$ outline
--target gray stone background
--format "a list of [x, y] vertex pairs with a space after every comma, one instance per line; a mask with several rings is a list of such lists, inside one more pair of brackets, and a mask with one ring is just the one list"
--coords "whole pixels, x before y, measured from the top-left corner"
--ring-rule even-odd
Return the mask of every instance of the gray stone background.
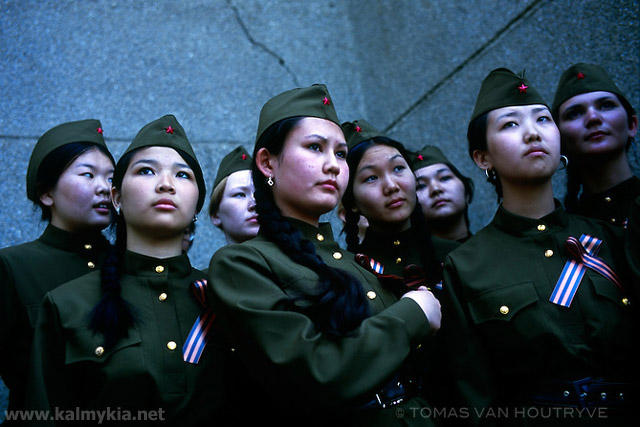
[[[341, 120], [364, 118], [413, 150], [427, 143], [439, 145], [461, 171], [475, 179], [477, 192], [469, 211], [473, 232], [489, 222], [496, 208], [495, 193], [466, 154], [466, 128], [482, 78], [492, 69], [503, 65], [516, 71], [526, 69], [527, 76], [550, 102], [561, 72], [574, 62], [594, 62], [605, 66], [636, 108], [640, 107], [640, 72], [639, 2], [635, 0], [422, 0], [316, 0], [294, 1], [224, 0], [144, 1], [122, 0], [0, 0], [0, 175], [6, 192], [0, 208], [0, 247], [35, 239], [45, 227], [25, 195], [25, 171], [33, 145], [42, 132], [62, 122], [87, 118], [101, 119], [109, 147], [117, 158], [142, 126], [166, 113], [174, 113], [185, 128], [205, 172], [207, 183], [212, 184], [219, 160], [238, 143], [252, 150], [260, 108], [269, 97], [291, 88], [322, 82], [328, 85]], [[204, 212], [200, 217], [196, 240], [190, 255], [195, 267], [207, 267], [210, 256], [225, 242], [222, 233], [212, 226]], [[636, 143], [629, 155], [636, 174], [640, 173], [640, 150]], [[554, 179], [556, 196], [563, 197], [565, 177], [561, 170]], [[11, 343], [0, 343], [5, 352]]]

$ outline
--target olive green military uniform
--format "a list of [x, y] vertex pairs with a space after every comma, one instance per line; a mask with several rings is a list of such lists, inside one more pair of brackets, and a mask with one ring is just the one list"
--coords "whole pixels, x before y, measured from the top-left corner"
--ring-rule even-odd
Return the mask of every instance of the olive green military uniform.
[[[397, 406], [357, 412], [358, 406], [375, 398], [376, 391], [401, 369], [406, 358], [428, 336], [430, 328], [426, 316], [415, 302], [409, 299], [398, 300], [391, 292], [381, 287], [376, 277], [354, 262], [354, 255], [340, 248], [335, 241], [329, 224], [322, 224], [317, 228], [300, 221], [289, 219], [314, 246], [317, 254], [327, 265], [347, 271], [360, 281], [369, 300], [372, 315], [348, 336], [340, 339], [330, 337], [317, 330], [312, 319], [301, 313], [284, 309], [283, 305], [290, 297], [314, 291], [319, 276], [310, 269], [294, 262], [273, 243], [260, 235], [239, 245], [230, 245], [219, 250], [212, 259], [209, 267], [210, 292], [219, 321], [235, 342], [236, 352], [244, 363], [243, 368], [252, 380], [246, 388], [245, 397], [255, 405], [264, 405], [258, 412], [258, 419], [322, 424], [334, 416], [343, 425], [392, 425], [406, 421], [410, 423], [431, 423], [428, 419], [410, 417], [411, 409], [427, 405], [422, 399], [413, 398]], [[395, 417], [403, 410], [407, 417]]]
[[189, 286], [196, 280], [203, 278], [203, 273], [192, 268], [186, 254], [162, 260], [126, 251], [121, 279], [123, 299], [131, 305], [136, 321], [126, 337], [118, 341], [113, 348], [106, 347], [100, 334], [94, 334], [88, 327], [89, 314], [102, 296], [100, 272], [94, 272], [67, 283], [45, 295], [34, 342], [30, 399], [35, 407], [98, 409], [107, 408], [163, 410], [163, 418], [173, 425], [197, 425], [217, 419], [225, 403], [223, 383], [225, 348], [219, 345], [217, 339], [210, 339], [198, 363], [188, 363], [183, 360], [183, 345], [203, 307], [194, 296]]
[[576, 213], [581, 215], [603, 220], [615, 225], [626, 226], [628, 222], [628, 218], [633, 202], [640, 194], [640, 178], [634, 176], [601, 193], [595, 194], [590, 194], [584, 193], [580, 196]]
[[10, 409], [18, 409], [23, 407], [28, 363], [33, 333], [41, 300], [45, 293], [68, 281], [88, 273], [100, 267], [109, 244], [100, 232], [77, 234], [69, 233], [49, 224], [42, 235], [35, 241], [0, 250], [0, 340], [3, 344], [3, 350], [0, 354], [0, 374], [10, 390]]
[[628, 228], [625, 234], [625, 252], [627, 261], [635, 284], [634, 288], [637, 294], [636, 298], [640, 297], [640, 195], [634, 202], [631, 207]]
[[[501, 206], [490, 224], [449, 255], [445, 264], [442, 332], [447, 343], [454, 383], [463, 399], [463, 404], [480, 407], [530, 404], [540, 394], [552, 395], [556, 400], [552, 406], [571, 405], [575, 398], [575, 390], [561, 383], [589, 377], [600, 377], [631, 382], [635, 369], [631, 351], [637, 339], [633, 334], [632, 303], [628, 288], [622, 292], [614, 283], [588, 268], [571, 304], [568, 308], [552, 303], [549, 299], [568, 259], [565, 242], [570, 235], [578, 239], [584, 233], [603, 240], [598, 256], [614, 269], [627, 286], [621, 240], [621, 230], [596, 220], [568, 214], [556, 203], [556, 210], [540, 219], [532, 219], [510, 213]], [[610, 391], [599, 404], [607, 406], [607, 399], [617, 398]]]

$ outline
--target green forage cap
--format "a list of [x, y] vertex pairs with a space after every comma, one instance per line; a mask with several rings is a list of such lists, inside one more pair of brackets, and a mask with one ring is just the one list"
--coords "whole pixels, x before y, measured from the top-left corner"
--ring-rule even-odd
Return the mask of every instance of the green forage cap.
[[537, 104], [542, 104], [548, 106], [546, 102], [524, 77], [524, 72], [518, 75], [505, 68], [500, 68], [492, 70], [482, 83], [470, 122], [471, 122], [479, 116], [493, 110], [509, 106], [517, 106]]
[[315, 84], [309, 87], [293, 89], [282, 93], [270, 99], [262, 108], [260, 115], [256, 140], [259, 141], [261, 136], [270, 126], [279, 121], [284, 119], [298, 116], [315, 117], [329, 120], [340, 125], [331, 97], [325, 85], [321, 84]]
[[365, 120], [359, 119], [352, 122], [346, 122], [341, 125], [349, 150], [351, 150], [360, 143], [371, 139], [375, 137], [386, 137]]
[[195, 175], [199, 191], [199, 196], [197, 210], [199, 212], [203, 205], [206, 194], [206, 188], [201, 168], [195, 154], [183, 128], [173, 115], [166, 115], [147, 124], [141, 129], [120, 158], [117, 164], [114, 172], [113, 183], [115, 187], [120, 187], [128, 164], [124, 164], [123, 159], [126, 154], [142, 148], [157, 146], [173, 148], [181, 155], [191, 168]]
[[249, 154], [242, 146], [238, 146], [224, 157], [221, 162], [217, 173], [213, 187], [215, 189], [222, 180], [235, 172], [243, 170], [251, 170], [252, 164], [252, 160]]
[[602, 67], [592, 64], [578, 63], [565, 70], [561, 76], [555, 94], [552, 109], [553, 116], [557, 118], [558, 110], [563, 103], [574, 96], [589, 92], [602, 91], [610, 92], [619, 96], [631, 108], [629, 103], [620, 90]]
[[472, 197], [474, 186], [473, 181], [468, 177], [462, 175], [459, 171], [447, 158], [438, 147], [431, 145], [426, 145], [414, 153], [410, 153], [411, 158], [410, 163], [411, 168], [414, 172], [422, 168], [434, 165], [435, 164], [446, 164], [452, 172], [462, 181], [468, 194]]
[[[48, 154], [60, 147], [70, 143], [77, 143], [79, 142], [92, 144], [103, 147], [108, 154], [108, 151], [103, 136], [103, 131], [102, 126], [99, 120], [91, 119], [69, 122], [55, 126], [44, 133], [38, 140], [34, 148], [30, 158], [26, 179], [27, 197], [31, 200], [35, 202], [37, 198], [37, 191], [36, 184], [39, 168], [42, 162]], [[109, 155], [112, 161], [114, 159]]]

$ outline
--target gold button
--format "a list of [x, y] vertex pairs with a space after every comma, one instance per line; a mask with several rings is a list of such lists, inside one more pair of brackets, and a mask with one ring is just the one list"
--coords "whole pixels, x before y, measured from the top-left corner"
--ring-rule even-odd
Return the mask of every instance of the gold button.
[[98, 346], [94, 351], [94, 352], [97, 357], [101, 357], [104, 353], [104, 348], [102, 346]]
[[167, 348], [172, 351], [176, 349], [177, 345], [174, 341], [169, 341], [167, 344]]
[[554, 253], [553, 250], [549, 249], [545, 251], [544, 256], [548, 258], [553, 256]]
[[231, 353], [232, 352], [235, 352], [237, 350], [234, 348], [230, 348]]
[[88, 267], [92, 269], [95, 268], [95, 264], [93, 262], [89, 261], [87, 264]]
[[376, 294], [374, 291], [368, 291], [367, 293], [367, 297], [371, 300], [375, 299], [377, 295]]
[[509, 313], [509, 309], [508, 306], [504, 305], [502, 306], [501, 306], [499, 310], [501, 314], [505, 315]]
[[611, 218], [610, 221], [611, 223], [615, 223], [616, 221], [616, 219], [615, 218]]
[[89, 244], [85, 244], [84, 247], [84, 249], [89, 250], [93, 249], [91, 248], [93, 247]]
[[316, 236], [316, 237], [318, 241], [322, 241], [324, 240], [324, 236], [321, 234], [319, 232]]
[[399, 240], [395, 240], [393, 243], [394, 246], [398, 246], [400, 245], [400, 241]]
[[338, 260], [342, 258], [342, 253], [338, 252], [334, 252], [332, 255], [334, 259]]
[[422, 344], [418, 344], [416, 347], [417, 350], [418, 348], [418, 350], [422, 348]]
[[539, 224], [537, 227], [537, 228], [539, 231], [543, 231], [546, 230], [546, 226], [543, 224]]
[[622, 300], [622, 304], [626, 306], [630, 305], [630, 300], [626, 297], [625, 296]]
[[161, 273], [166, 269], [161, 265], [155, 267], [155, 271], [158, 273]]
[[396, 264], [398, 264], [402, 262], [402, 258], [400, 257], [399, 257], [395, 260]]
[[607, 195], [604, 199], [606, 203], [607, 202], [608, 203], [612, 201], [612, 198], [608, 196]]
[[167, 298], [167, 294], [163, 292], [163, 293], [160, 294], [158, 298], [161, 302], [166, 300]]

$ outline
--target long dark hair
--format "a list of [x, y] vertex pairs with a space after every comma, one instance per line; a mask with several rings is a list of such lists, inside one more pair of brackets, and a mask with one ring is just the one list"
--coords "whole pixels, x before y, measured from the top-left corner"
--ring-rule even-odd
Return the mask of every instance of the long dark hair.
[[[487, 151], [488, 147], [487, 142], [487, 136], [488, 112], [477, 117], [470, 122], [467, 133], [468, 145], [468, 150], [469, 156], [473, 159], [473, 152], [476, 150]], [[501, 183], [498, 175], [494, 168], [490, 170], [487, 170], [487, 182], [493, 185], [497, 196], [497, 201], [499, 204], [503, 197], [503, 192]]]
[[91, 149], [95, 148], [104, 154], [114, 163], [111, 155], [105, 147], [91, 143], [83, 142], [74, 142], [60, 146], [49, 153], [42, 161], [38, 169], [36, 180], [36, 193], [37, 195], [35, 205], [41, 209], [41, 220], [46, 221], [51, 221], [51, 209], [40, 202], [40, 196], [52, 190], [56, 185], [63, 172], [80, 156]]
[[[371, 139], [361, 142], [348, 153], [347, 160], [350, 172], [349, 183], [342, 200], [345, 210], [345, 238], [348, 250], [352, 252], [359, 252], [361, 247], [358, 235], [358, 224], [361, 214], [354, 212], [355, 204], [354, 190], [355, 172], [366, 151], [370, 148], [377, 145], [386, 145], [398, 150], [405, 160], [410, 164], [408, 153], [401, 143], [386, 137], [375, 137]], [[426, 223], [421, 206], [416, 199], [415, 207], [410, 217], [411, 226], [419, 240], [420, 254], [423, 268], [428, 282], [434, 284], [439, 282], [442, 278], [441, 268], [436, 258], [431, 237], [431, 233]]]
[[[579, 204], [578, 202], [582, 187], [582, 180], [580, 173], [584, 168], [577, 159], [571, 155], [562, 137], [562, 152], [569, 160], [566, 171], [567, 175], [567, 190], [564, 201], [566, 210], [574, 213], [578, 211]], [[624, 108], [627, 115], [627, 122], [630, 127], [633, 123], [633, 116], [637, 113], [624, 97], [614, 94]], [[633, 141], [633, 137], [629, 137], [625, 148], [628, 153]], [[558, 121], [561, 118], [558, 116], [554, 118]]]
[[[275, 244], [293, 261], [314, 271], [319, 277], [316, 291], [293, 296], [286, 301], [283, 308], [305, 313], [313, 320], [317, 328], [325, 333], [335, 336], [347, 335], [369, 316], [369, 307], [361, 283], [346, 271], [328, 266], [316, 253], [314, 244], [303, 237], [299, 230], [282, 215], [274, 200], [273, 194], [255, 160], [251, 169], [255, 188], [256, 209], [260, 226], [260, 233]], [[261, 136], [254, 148], [253, 158], [257, 160], [257, 153], [260, 148], [266, 148], [272, 155], [281, 155], [286, 137], [304, 117], [292, 117], [274, 123]]]

